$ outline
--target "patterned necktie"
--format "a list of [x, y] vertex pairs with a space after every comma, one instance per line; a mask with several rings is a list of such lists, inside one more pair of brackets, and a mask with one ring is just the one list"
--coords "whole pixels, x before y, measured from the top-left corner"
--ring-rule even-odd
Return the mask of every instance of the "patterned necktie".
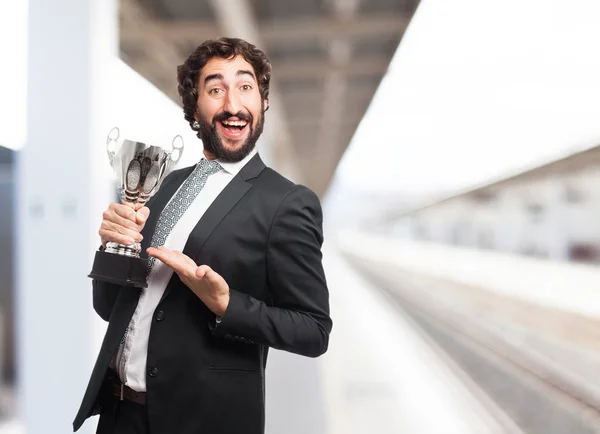
[[[184, 182], [180, 188], [160, 214], [150, 245], [152, 247], [162, 246], [175, 225], [197, 196], [204, 186], [209, 176], [223, 169], [217, 161], [202, 159]], [[156, 259], [152, 257], [149, 261], [148, 269], [147, 273], [149, 273]]]

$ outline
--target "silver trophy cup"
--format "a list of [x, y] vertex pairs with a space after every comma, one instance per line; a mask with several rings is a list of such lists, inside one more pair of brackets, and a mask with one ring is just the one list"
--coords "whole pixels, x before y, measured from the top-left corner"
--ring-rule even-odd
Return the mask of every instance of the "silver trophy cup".
[[[116, 127], [111, 130], [107, 139], [107, 151], [110, 163], [118, 180], [121, 199], [125, 202], [144, 205], [158, 190], [164, 178], [171, 173], [183, 153], [183, 139], [178, 135], [173, 139], [171, 151], [158, 146], [154, 146], [139, 142], [126, 139], [119, 141], [119, 131]], [[136, 243], [130, 246], [126, 246], [118, 243], [109, 242], [106, 247], [106, 252], [127, 256], [138, 257], [141, 250], [140, 244]]]
[[[158, 190], [165, 177], [172, 172], [183, 152], [183, 140], [179, 135], [174, 138], [170, 150], [165, 148], [127, 139], [119, 140], [120, 132], [115, 126], [109, 133], [106, 144], [109, 160], [119, 184], [119, 190], [122, 201], [127, 203], [144, 205]], [[148, 260], [140, 257], [141, 247], [140, 243], [125, 245], [113, 242], [108, 242], [104, 251], [97, 252], [92, 271], [89, 276], [97, 280], [128, 286], [146, 287], [146, 272]]]

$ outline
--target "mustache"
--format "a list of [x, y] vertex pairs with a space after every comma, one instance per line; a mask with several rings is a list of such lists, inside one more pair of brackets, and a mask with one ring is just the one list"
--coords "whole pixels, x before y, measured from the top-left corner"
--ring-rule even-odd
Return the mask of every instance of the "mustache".
[[223, 112], [214, 116], [213, 119], [213, 123], [220, 122], [228, 119], [231, 117], [236, 117], [240, 120], [246, 121], [250, 123], [251, 123], [252, 119], [251, 115], [240, 111], [236, 114], [232, 114], [229, 112]]

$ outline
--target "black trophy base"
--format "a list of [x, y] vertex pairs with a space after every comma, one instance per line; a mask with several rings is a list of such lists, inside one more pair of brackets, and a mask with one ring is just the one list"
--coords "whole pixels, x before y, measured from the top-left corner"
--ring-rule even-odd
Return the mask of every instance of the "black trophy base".
[[103, 251], [97, 251], [95, 257], [91, 273], [87, 276], [96, 280], [124, 286], [143, 288], [147, 287], [146, 274], [148, 263], [148, 259], [142, 258], [135, 258]]

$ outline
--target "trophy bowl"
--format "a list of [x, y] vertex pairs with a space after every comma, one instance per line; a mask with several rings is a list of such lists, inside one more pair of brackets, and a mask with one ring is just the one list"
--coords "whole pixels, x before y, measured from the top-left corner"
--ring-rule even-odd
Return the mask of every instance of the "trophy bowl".
[[[123, 203], [144, 205], [159, 189], [162, 182], [167, 175], [173, 171], [183, 152], [183, 141], [180, 135], [175, 136], [170, 149], [141, 142], [127, 139], [119, 140], [120, 132], [116, 126], [109, 133], [106, 144], [109, 161], [118, 182], [120, 196]], [[148, 266], [148, 259], [140, 258], [141, 246], [139, 242], [129, 246], [113, 242], [108, 242], [104, 251], [96, 252], [93, 268], [89, 276], [94, 279], [126, 286], [146, 287], [146, 273]]]

